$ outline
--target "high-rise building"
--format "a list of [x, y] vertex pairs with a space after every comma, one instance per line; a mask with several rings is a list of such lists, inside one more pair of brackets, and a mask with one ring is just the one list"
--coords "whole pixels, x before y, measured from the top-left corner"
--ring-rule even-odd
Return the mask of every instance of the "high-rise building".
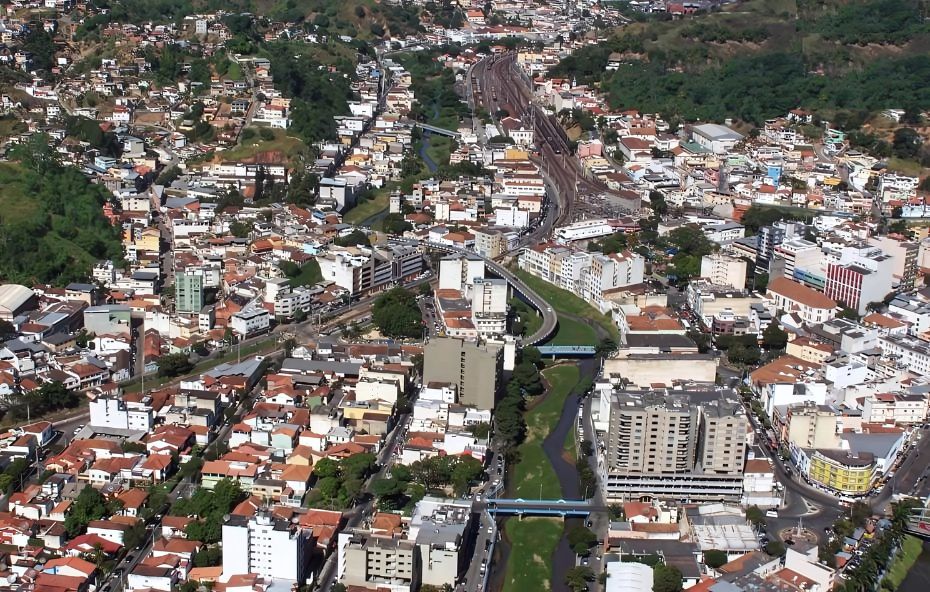
[[505, 279], [489, 278], [487, 279], [475, 279], [471, 294], [472, 312], [472, 321], [479, 334], [487, 336], [494, 335], [501, 335], [506, 333], [506, 326], [508, 306], [507, 302], [508, 284]]
[[243, 574], [256, 574], [276, 580], [289, 580], [301, 585], [305, 582], [307, 575], [307, 568], [312, 549], [307, 531], [289, 521], [274, 517], [264, 511], [252, 517], [230, 516], [224, 523], [222, 529], [223, 573], [224, 577]]
[[178, 313], [191, 314], [196, 314], [200, 312], [204, 304], [204, 296], [203, 275], [185, 270], [175, 274], [175, 291], [176, 309]]
[[892, 291], [894, 262], [891, 256], [884, 253], [881, 249], [873, 247], [847, 247], [842, 250], [838, 263], [830, 262], [827, 266], [827, 278], [824, 293], [834, 300], [856, 311], [861, 315], [865, 314], [870, 303], [882, 301]]
[[601, 462], [606, 498], [621, 499], [647, 494], [658, 497], [684, 499], [732, 499], [741, 495], [742, 475], [745, 459], [747, 422], [743, 408], [732, 389], [720, 389], [708, 383], [663, 390], [636, 390], [623, 388], [601, 391], [600, 415], [607, 415], [607, 425]]
[[777, 222], [770, 226], [761, 227], [757, 235], [757, 244], [756, 273], [769, 273], [769, 265], [773, 257], [775, 248], [786, 240], [791, 238], [803, 232], [804, 225], [792, 222]]
[[374, 535], [370, 531], [358, 530], [343, 531], [338, 535], [337, 550], [337, 581], [348, 587], [356, 586], [367, 589], [399, 591], [404, 590], [416, 590], [419, 584], [420, 566], [419, 555], [416, 543], [405, 539]]
[[746, 260], [717, 253], [703, 256], [701, 262], [701, 277], [707, 279], [714, 285], [732, 287], [739, 290], [745, 289], [747, 264]]
[[480, 409], [493, 409], [500, 386], [503, 362], [503, 348], [494, 344], [471, 342], [455, 338], [441, 337], [430, 340], [425, 347], [424, 356], [424, 384], [435, 382], [451, 383], [457, 386], [461, 404], [474, 406]]
[[440, 290], [447, 289], [455, 290], [463, 293], [472, 287], [476, 279], [483, 279], [485, 275], [485, 261], [476, 255], [454, 254], [442, 258], [439, 263], [439, 283], [438, 287]]

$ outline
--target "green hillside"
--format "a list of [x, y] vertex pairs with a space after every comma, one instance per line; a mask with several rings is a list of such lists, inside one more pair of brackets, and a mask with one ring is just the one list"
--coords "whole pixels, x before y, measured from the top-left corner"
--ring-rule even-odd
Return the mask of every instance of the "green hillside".
[[[729, 6], [724, 10], [671, 21], [667, 15], [647, 17], [620, 30], [604, 44], [580, 50], [552, 70], [553, 75], [576, 76], [580, 82], [601, 85], [612, 107], [657, 111], [670, 118], [717, 120], [732, 117], [756, 124], [796, 107], [814, 108], [854, 127], [866, 120], [870, 113], [887, 108], [903, 108], [913, 115], [930, 107], [930, 21], [925, 20], [928, 10], [927, 0], [797, 0], [751, 0]], [[613, 51], [622, 55], [622, 64], [616, 72], [606, 71], [608, 57]]]
[[76, 169], [54, 165], [39, 169], [34, 165], [3, 163], [0, 167], [0, 281], [29, 284], [39, 282], [61, 285], [88, 278], [95, 261], [106, 258], [121, 260], [122, 251], [118, 229], [111, 226], [102, 215], [101, 207], [109, 195], [103, 187], [92, 184]]

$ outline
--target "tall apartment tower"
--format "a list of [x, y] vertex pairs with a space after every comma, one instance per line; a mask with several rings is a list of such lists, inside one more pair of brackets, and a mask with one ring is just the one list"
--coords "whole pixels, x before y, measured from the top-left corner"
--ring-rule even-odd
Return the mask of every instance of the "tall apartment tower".
[[433, 338], [427, 343], [424, 353], [424, 385], [433, 382], [444, 382], [457, 384], [460, 404], [474, 406], [480, 409], [493, 409], [497, 394], [500, 390], [503, 366], [503, 348], [499, 345], [466, 341], [460, 338]]
[[203, 275], [191, 272], [185, 270], [175, 274], [175, 293], [176, 309], [178, 313], [191, 314], [198, 314], [204, 306]]
[[643, 494], [662, 498], [693, 499], [736, 499], [742, 494], [742, 474], [745, 462], [747, 419], [738, 398], [731, 389], [719, 389], [710, 384], [699, 384], [658, 391], [621, 388], [617, 390], [602, 392], [600, 409], [609, 411], [601, 463], [601, 479], [607, 499], [635, 499]]
[[230, 516], [222, 526], [223, 575], [258, 574], [265, 578], [292, 581], [301, 586], [307, 578], [307, 569], [312, 549], [307, 532], [300, 527], [287, 521], [263, 512], [253, 517]]

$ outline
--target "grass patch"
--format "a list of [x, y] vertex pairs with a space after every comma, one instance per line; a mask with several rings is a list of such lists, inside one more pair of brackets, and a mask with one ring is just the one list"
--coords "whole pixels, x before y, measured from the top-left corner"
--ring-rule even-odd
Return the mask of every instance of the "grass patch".
[[451, 152], [452, 142], [451, 138], [432, 134], [429, 139], [429, 145], [425, 151], [426, 155], [438, 166], [448, 164]]
[[231, 60], [225, 77], [230, 80], [239, 81], [243, 79], [243, 74], [241, 66], [235, 61]]
[[276, 151], [282, 153], [289, 161], [299, 155], [308, 153], [307, 145], [301, 139], [287, 135], [284, 130], [273, 129], [274, 138], [270, 140], [262, 140], [256, 130], [256, 135], [248, 140], [243, 140], [241, 145], [222, 151], [218, 151], [215, 156], [223, 160], [241, 160], [255, 157], [258, 153]]
[[922, 541], [917, 537], [910, 535], [906, 535], [903, 541], [901, 550], [894, 559], [890, 568], [884, 580], [891, 584], [890, 589], [897, 590], [900, 586], [918, 558], [922, 551]]
[[316, 259], [311, 259], [301, 267], [299, 275], [289, 278], [291, 287], [306, 286], [315, 284], [323, 280], [323, 278], [319, 264]]
[[[576, 295], [553, 285], [522, 270], [517, 269], [512, 271], [528, 286], [551, 305], [556, 312], [563, 314], [567, 314], [589, 319], [595, 322], [609, 332], [613, 339], [619, 343], [619, 333], [617, 328], [610, 320], [608, 316], [602, 314]], [[581, 344], [582, 345], [596, 345], [597, 341], [595, 336], [594, 341]], [[560, 324], [564, 320], [560, 318]]]
[[577, 462], [577, 448], [576, 439], [577, 429], [575, 425], [567, 432], [565, 440], [563, 444], [563, 449], [567, 458], [574, 462]]
[[560, 519], [546, 518], [511, 518], [506, 521], [505, 533], [511, 544], [511, 550], [506, 569], [502, 592], [518, 592], [551, 590], [552, 574], [552, 558], [563, 532], [563, 525]]
[[596, 345], [599, 341], [595, 331], [592, 327], [588, 325], [571, 318], [561, 316], [559, 319], [559, 325], [558, 332], [547, 345], [576, 346], [583, 346]]
[[526, 414], [527, 434], [526, 439], [518, 449], [519, 461], [513, 469], [513, 497], [529, 499], [560, 499], [562, 495], [559, 481], [542, 447], [543, 440], [555, 429], [560, 417], [567, 398], [579, 381], [579, 370], [577, 366], [560, 365], [542, 371], [550, 387], [542, 402], [530, 409]]
[[389, 205], [389, 193], [386, 191], [380, 191], [376, 193], [374, 198], [359, 204], [346, 212], [343, 217], [344, 222], [350, 224], [359, 224], [365, 220], [387, 209]]
[[911, 176], [918, 176], [922, 174], [923, 169], [919, 163], [915, 161], [893, 157], [888, 160], [888, 168], [892, 171]]

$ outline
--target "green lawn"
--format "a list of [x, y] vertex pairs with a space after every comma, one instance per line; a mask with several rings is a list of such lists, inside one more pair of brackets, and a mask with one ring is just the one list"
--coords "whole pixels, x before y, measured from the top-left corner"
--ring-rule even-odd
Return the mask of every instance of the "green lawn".
[[576, 439], [577, 429], [574, 427], [568, 431], [563, 445], [563, 449], [568, 457], [575, 463], [577, 460], [577, 450]]
[[890, 568], [884, 579], [892, 584], [891, 589], [897, 590], [918, 558], [922, 551], [922, 540], [912, 535], [906, 535], [902, 544], [902, 549], [894, 559]]
[[323, 279], [319, 264], [315, 259], [311, 259], [302, 267], [300, 273], [290, 279], [290, 287], [313, 285], [319, 282]]
[[444, 164], [448, 164], [452, 146], [452, 139], [447, 137], [435, 135], [431, 135], [429, 139], [429, 146], [425, 152], [432, 160], [436, 165], [440, 166]]
[[[614, 340], [619, 342], [619, 333], [617, 328], [611, 321], [609, 317], [600, 313], [586, 302], [574, 294], [553, 285], [522, 270], [516, 269], [514, 273], [553, 307], [556, 312], [573, 315], [593, 320], [611, 334]], [[593, 346], [597, 342], [595, 337], [595, 341], [586, 343]], [[576, 336], [578, 330], [574, 329]]]
[[269, 140], [262, 140], [256, 128], [249, 128], [255, 132], [254, 136], [248, 139], [244, 139], [240, 145], [229, 149], [217, 152], [223, 160], [241, 160], [254, 157], [258, 154], [264, 152], [280, 152], [289, 160], [308, 152], [308, 147], [301, 139], [287, 135], [286, 131], [277, 129], [273, 130], [274, 138]]
[[546, 345], [576, 346], [593, 345], [597, 345], [599, 341], [596, 334], [595, 330], [590, 326], [568, 317], [560, 316], [559, 321], [559, 328], [557, 334]]
[[519, 461], [513, 469], [512, 478], [512, 497], [530, 499], [558, 499], [562, 497], [560, 483], [542, 447], [543, 440], [557, 425], [567, 398], [579, 381], [579, 370], [577, 366], [559, 365], [543, 371], [543, 375], [550, 387], [542, 401], [526, 413], [527, 434], [526, 439], [518, 449]]
[[552, 558], [563, 532], [562, 520], [550, 518], [509, 518], [505, 525], [505, 533], [511, 544], [511, 551], [508, 559], [503, 586], [503, 592], [518, 592], [551, 590], [552, 575]]
[[350, 224], [358, 224], [370, 217], [375, 215], [382, 211], [387, 209], [389, 205], [389, 193], [386, 191], [379, 191], [374, 198], [359, 204], [345, 213], [343, 217], [344, 222]]

